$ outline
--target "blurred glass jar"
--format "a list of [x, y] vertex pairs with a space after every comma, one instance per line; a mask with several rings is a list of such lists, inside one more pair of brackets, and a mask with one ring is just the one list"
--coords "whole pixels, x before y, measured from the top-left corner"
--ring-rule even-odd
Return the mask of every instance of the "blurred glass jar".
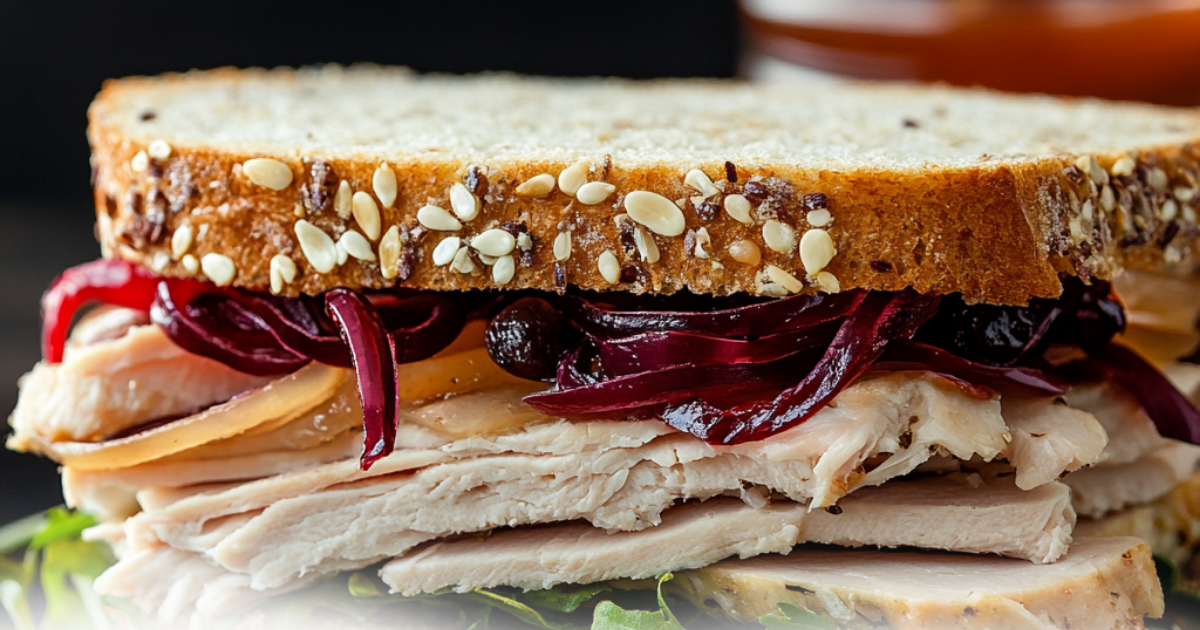
[[839, 77], [941, 81], [961, 85], [980, 85], [1005, 90], [1140, 100], [1171, 104], [1200, 104], [1200, 0], [740, 0], [742, 20], [749, 41], [742, 71], [748, 78], [771, 81]]

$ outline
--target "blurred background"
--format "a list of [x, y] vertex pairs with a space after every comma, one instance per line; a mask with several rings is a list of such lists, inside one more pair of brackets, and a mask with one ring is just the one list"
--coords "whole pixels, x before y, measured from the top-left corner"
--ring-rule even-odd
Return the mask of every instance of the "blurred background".
[[[1180, 105], [1200, 105], [1200, 0], [744, 0], [740, 6], [733, 0], [560, 2], [470, 2], [442, 0], [376, 2], [313, 0], [255, 2], [250, 0], [63, 2], [4, 0], [0, 3], [0, 340], [0, 414], [7, 415], [16, 403], [17, 378], [39, 358], [38, 297], [58, 271], [99, 255], [93, 238], [85, 109], [105, 78], [230, 65], [263, 66], [366, 62], [406, 65], [420, 71], [455, 73], [500, 70], [560, 76], [609, 75], [637, 78], [705, 76], [818, 84], [853, 78], [941, 81], [1014, 90], [1141, 100]], [[61, 502], [55, 466], [46, 460], [0, 450], [0, 523]]]

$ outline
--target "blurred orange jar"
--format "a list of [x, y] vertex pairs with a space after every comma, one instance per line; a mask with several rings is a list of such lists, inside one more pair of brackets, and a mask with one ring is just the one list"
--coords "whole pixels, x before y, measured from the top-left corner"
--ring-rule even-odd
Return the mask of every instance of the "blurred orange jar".
[[824, 73], [858, 78], [939, 81], [962, 85], [979, 85], [1006, 90], [1141, 100], [1171, 104], [1200, 104], [1200, 0], [741, 0], [742, 18], [750, 43], [744, 71], [754, 79], [784, 75], [799, 65], [807, 74]]

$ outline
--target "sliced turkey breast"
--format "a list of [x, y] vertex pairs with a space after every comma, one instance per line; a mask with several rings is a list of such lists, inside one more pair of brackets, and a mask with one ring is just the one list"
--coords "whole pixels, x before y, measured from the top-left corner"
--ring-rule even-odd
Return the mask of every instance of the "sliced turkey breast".
[[1080, 515], [1096, 518], [1130, 506], [1151, 502], [1167, 494], [1178, 484], [1191, 477], [1200, 461], [1200, 447], [1168, 439], [1165, 445], [1133, 463], [1114, 465], [1102, 465], [1073, 473], [1064, 478], [1064, 483], [1071, 487], [1075, 509]]
[[776, 611], [782, 601], [832, 617], [841, 627], [937, 630], [944, 628], [1036, 630], [1088, 628], [1098, 630], [1141, 627], [1142, 617], [1159, 617], [1163, 611], [1163, 598], [1149, 547], [1136, 538], [1092, 538], [1077, 541], [1065, 557], [1056, 563], [1039, 565], [1023, 561], [946, 553], [854, 550], [801, 546], [788, 555], [726, 561], [701, 569], [681, 573], [671, 582], [701, 608], [749, 622]]
[[1089, 518], [1080, 518], [1074, 531], [1076, 537], [1134, 536], [1147, 542], [1155, 554], [1162, 555], [1181, 565], [1190, 560], [1200, 542], [1200, 473], [1193, 473], [1188, 479], [1177, 485], [1166, 495], [1150, 503], [1125, 509], [1097, 519]]

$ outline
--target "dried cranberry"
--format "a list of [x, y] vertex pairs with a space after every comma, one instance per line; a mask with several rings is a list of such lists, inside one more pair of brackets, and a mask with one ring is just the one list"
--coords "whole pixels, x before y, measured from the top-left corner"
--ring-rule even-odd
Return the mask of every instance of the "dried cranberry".
[[534, 380], [550, 380], [555, 376], [558, 363], [565, 349], [569, 327], [559, 311], [545, 300], [538, 298], [523, 298], [510, 305], [489, 322], [485, 335], [485, 342], [490, 357], [504, 370], [519, 377]]

